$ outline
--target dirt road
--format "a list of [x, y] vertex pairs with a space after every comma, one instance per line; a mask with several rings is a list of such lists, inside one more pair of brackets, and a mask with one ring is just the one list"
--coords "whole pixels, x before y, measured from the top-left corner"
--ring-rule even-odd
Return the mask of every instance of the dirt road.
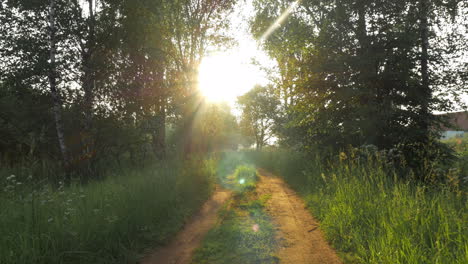
[[[277, 255], [281, 264], [338, 264], [342, 263], [334, 251], [325, 240], [318, 223], [307, 210], [304, 203], [298, 195], [285, 184], [283, 180], [263, 170], [259, 170], [260, 180], [257, 185], [257, 191], [259, 195], [271, 195], [265, 208], [277, 227], [276, 238], [280, 245]], [[205, 203], [201, 210], [172, 241], [168, 246], [156, 250], [141, 261], [142, 264], [190, 264], [193, 252], [201, 243], [205, 235], [216, 223], [219, 209], [231, 196], [231, 192], [218, 189], [210, 200]]]
[[278, 254], [281, 264], [337, 264], [342, 263], [334, 251], [328, 244], [321, 231], [318, 223], [310, 214], [305, 207], [304, 203], [295, 192], [288, 187], [280, 178], [274, 176], [263, 170], [259, 170], [260, 178], [257, 189], [259, 195], [270, 194], [271, 198], [267, 203], [267, 210], [278, 228], [276, 236], [281, 245]]
[[215, 224], [217, 220], [219, 210], [222, 206], [230, 197], [231, 193], [228, 191], [217, 189], [211, 199], [204, 204], [201, 210], [184, 228], [173, 240], [168, 246], [161, 248], [150, 254], [139, 263], [145, 264], [189, 264], [191, 261], [192, 254], [195, 249], [199, 247], [205, 235]]

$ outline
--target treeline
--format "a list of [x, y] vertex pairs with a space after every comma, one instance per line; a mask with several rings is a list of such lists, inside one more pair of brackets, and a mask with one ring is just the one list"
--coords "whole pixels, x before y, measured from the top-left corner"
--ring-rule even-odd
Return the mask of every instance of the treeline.
[[[231, 39], [220, 32], [228, 26], [224, 17], [232, 10], [235, 0], [196, 1], [192, 0], [89, 0], [83, 1], [71, 0], [28, 1], [2, 0], [0, 6], [0, 158], [3, 166], [13, 166], [26, 160], [59, 161], [68, 176], [75, 174], [85, 181], [97, 175], [99, 164], [119, 163], [123, 160], [138, 161], [150, 155], [160, 159], [173, 150], [181, 150], [190, 153], [237, 146], [228, 140], [225, 133], [234, 133], [237, 123], [226, 105], [214, 106], [206, 104], [197, 91], [197, 68], [209, 45], [228, 43]], [[233, 128], [230, 132], [225, 127]]]
[[[417, 168], [425, 160], [445, 159], [448, 153], [438, 141], [440, 125], [446, 121], [433, 114], [438, 111], [449, 111], [460, 105], [467, 107], [460, 96], [467, 93], [468, 63], [462, 58], [467, 51], [467, 37], [466, 32], [468, 9], [466, 1], [451, 0], [443, 1], [420, 0], [416, 1], [390, 1], [368, 0], [319, 1], [311, 0], [295, 1], [283, 0], [271, 1], [255, 0], [254, 4], [256, 13], [251, 22], [252, 33], [262, 41], [262, 45], [277, 65], [276, 71], [271, 74], [274, 84], [271, 88], [281, 103], [272, 130], [276, 133], [281, 145], [311, 152], [317, 150], [335, 153], [339, 150], [367, 145], [373, 145], [380, 149], [394, 149], [400, 151], [408, 162]], [[276, 21], [281, 14], [287, 15], [286, 19]]]

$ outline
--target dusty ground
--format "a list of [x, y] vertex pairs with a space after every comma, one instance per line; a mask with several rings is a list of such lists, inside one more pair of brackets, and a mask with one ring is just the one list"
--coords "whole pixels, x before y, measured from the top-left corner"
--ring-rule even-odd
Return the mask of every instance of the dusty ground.
[[211, 199], [204, 204], [201, 210], [184, 228], [173, 240], [170, 244], [165, 247], [157, 249], [156, 251], [152, 253], [141, 261], [142, 264], [188, 264], [190, 263], [193, 251], [200, 245], [205, 235], [216, 223], [218, 215], [217, 213], [224, 203], [230, 198], [231, 194], [230, 192], [223, 190], [217, 189]]
[[259, 170], [260, 178], [258, 185], [257, 190], [260, 195], [271, 194], [271, 198], [267, 203], [267, 211], [271, 216], [277, 227], [277, 238], [280, 243], [280, 248], [278, 254], [281, 264], [340, 264], [340, 260], [334, 251], [328, 244], [321, 231], [318, 223], [310, 214], [307, 210], [304, 203], [295, 192], [290, 189], [280, 178], [274, 176], [263, 170]]
[[[342, 263], [334, 251], [325, 240], [318, 223], [307, 210], [304, 203], [296, 193], [292, 190], [280, 179], [263, 170], [259, 170], [260, 180], [257, 186], [258, 195], [272, 195], [266, 204], [266, 209], [277, 227], [276, 237], [280, 244], [280, 248], [277, 254], [281, 264], [338, 264]], [[168, 246], [156, 250], [141, 261], [142, 264], [189, 264], [194, 250], [200, 246], [205, 235], [216, 223], [219, 209], [231, 196], [230, 192], [218, 189], [209, 201], [204, 204], [201, 210], [172, 241]]]

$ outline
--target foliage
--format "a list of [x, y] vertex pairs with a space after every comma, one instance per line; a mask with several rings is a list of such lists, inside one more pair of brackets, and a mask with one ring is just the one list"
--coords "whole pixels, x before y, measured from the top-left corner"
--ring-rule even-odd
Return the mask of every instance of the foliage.
[[255, 189], [256, 183], [258, 179], [258, 174], [257, 176], [256, 168], [251, 166], [242, 165], [237, 167], [233, 174], [226, 177], [225, 185], [230, 189], [234, 191], [238, 194], [251, 190]]
[[[447, 111], [454, 107], [446, 97], [458, 98], [458, 94], [466, 94], [466, 75], [451, 68], [457, 63], [446, 58], [462, 58], [466, 48], [458, 42], [466, 38], [459, 20], [466, 16], [466, 5], [460, 1], [320, 1], [310, 0], [298, 1], [280, 0], [272, 1], [256, 0], [254, 4], [256, 13], [251, 23], [251, 32], [259, 39], [268, 53], [277, 63], [274, 88], [284, 110], [276, 124], [280, 127], [276, 131], [281, 144], [310, 151], [318, 149], [336, 152], [351, 146], [374, 145], [381, 149], [391, 149], [400, 143], [406, 145], [432, 144], [435, 148], [438, 135], [434, 129], [441, 121], [432, 112], [436, 110]], [[272, 31], [268, 30], [288, 7], [290, 12], [285, 20]], [[406, 148], [406, 158], [411, 158], [418, 149]], [[435, 30], [451, 27], [455, 30]], [[444, 96], [434, 96], [443, 92]], [[266, 36], [265, 32], [272, 33]]]
[[455, 154], [457, 158], [456, 162], [457, 164], [457, 168], [460, 172], [460, 174], [465, 182], [468, 182], [468, 133], [464, 133], [464, 137], [456, 137], [449, 139], [441, 141], [446, 144], [452, 149], [455, 151]]
[[[63, 170], [78, 175], [86, 181], [99, 174], [97, 163], [102, 160], [134, 153], [136, 149], [152, 151], [154, 156], [161, 159], [173, 149], [166, 150], [166, 129], [178, 127], [185, 132], [180, 134], [187, 138], [193, 137], [189, 120], [198, 106], [193, 98], [197, 97], [196, 72], [199, 62], [210, 44], [222, 45], [229, 42], [222, 32], [228, 26], [222, 16], [231, 11], [234, 0], [220, 0], [199, 2], [190, 0], [176, 1], [157, 0], [121, 1], [108, 0], [66, 1], [62, 0], [46, 1], [21, 1], [9, 0], [0, 2], [0, 72], [1, 134], [8, 136], [0, 142], [0, 158], [12, 163], [20, 163], [25, 154], [30, 152], [32, 140], [37, 146], [33, 152], [40, 159], [47, 155], [51, 160], [61, 161], [57, 139], [64, 138], [63, 164]], [[119, 138], [110, 138], [102, 133], [115, 130]], [[55, 46], [55, 63], [51, 62], [52, 46]], [[54, 79], [57, 83], [55, 91], [48, 79]], [[52, 113], [63, 117], [59, 121], [52, 119]], [[18, 109], [13, 102], [23, 107]], [[32, 102], [38, 103], [34, 108]]]
[[2, 191], [0, 193], [0, 231], [2, 235], [0, 239], [0, 263], [134, 263], [142, 256], [138, 255], [146, 249], [163, 244], [181, 228], [188, 217], [194, 213], [209, 196], [213, 188], [213, 182], [215, 175], [215, 164], [213, 160], [194, 159], [186, 162], [178, 160], [146, 166], [140, 169], [117, 169], [105, 180], [82, 186], [74, 184], [69, 188], [59, 184], [58, 189], [43, 182], [36, 182], [33, 175], [10, 174], [5, 170], [1, 170]]
[[218, 183], [222, 184], [224, 188], [228, 188], [227, 183], [227, 177], [234, 174], [237, 168], [241, 166], [253, 167], [253, 161], [249, 160], [242, 152], [232, 151], [227, 151], [225, 152], [217, 153], [217, 160], [218, 158], [217, 166], [217, 171]]
[[248, 154], [257, 160], [258, 165], [276, 172], [283, 177], [295, 189], [302, 194], [314, 216], [320, 220], [322, 228], [333, 245], [340, 252], [346, 263], [467, 263], [468, 230], [465, 224], [468, 220], [466, 190], [459, 186], [458, 192], [451, 187], [428, 187], [413, 181], [401, 180], [398, 176], [390, 177], [382, 162], [369, 160], [350, 162], [348, 155], [341, 153], [341, 161], [325, 166], [320, 160], [289, 151], [276, 151], [274, 152], [253, 153]]
[[245, 94], [239, 97], [237, 102], [242, 113], [241, 116], [240, 126], [244, 136], [248, 138], [254, 138], [255, 144], [257, 149], [261, 149], [265, 145], [272, 136], [274, 122], [278, 113], [278, 108], [279, 102], [275, 96], [272, 93], [271, 87], [263, 87], [258, 85]]
[[240, 142], [240, 136], [239, 127], [235, 116], [231, 112], [231, 108], [225, 103], [214, 103], [202, 102], [197, 111], [192, 124], [190, 136], [196, 138], [196, 140], [192, 140], [190, 152], [193, 153], [206, 153], [230, 150], [237, 150], [238, 145]]

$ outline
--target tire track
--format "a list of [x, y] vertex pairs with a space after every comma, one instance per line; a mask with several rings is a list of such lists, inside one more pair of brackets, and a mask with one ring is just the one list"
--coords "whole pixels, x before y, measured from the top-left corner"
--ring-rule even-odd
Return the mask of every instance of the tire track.
[[278, 256], [281, 264], [340, 264], [342, 263], [334, 250], [329, 245], [325, 239], [319, 227], [319, 223], [308, 212], [302, 199], [279, 178], [272, 175], [264, 170], [259, 170], [260, 180], [258, 184], [257, 190], [260, 195], [271, 195], [271, 199], [267, 202], [267, 209], [277, 227], [277, 238], [280, 243], [280, 248], [278, 251]]

